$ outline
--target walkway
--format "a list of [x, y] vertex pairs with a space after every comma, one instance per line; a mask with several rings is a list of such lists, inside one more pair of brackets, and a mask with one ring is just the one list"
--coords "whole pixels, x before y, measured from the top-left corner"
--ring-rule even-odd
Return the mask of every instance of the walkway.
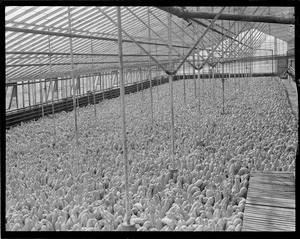
[[295, 231], [295, 180], [293, 172], [272, 172], [264, 171], [260, 172], [251, 173], [250, 177], [249, 186], [244, 214], [243, 225], [242, 231]]
[[299, 115], [298, 104], [298, 97], [297, 92], [296, 83], [291, 80], [283, 79], [281, 79], [287, 91], [288, 96], [290, 104], [294, 114], [298, 120], [299, 118], [298, 113]]

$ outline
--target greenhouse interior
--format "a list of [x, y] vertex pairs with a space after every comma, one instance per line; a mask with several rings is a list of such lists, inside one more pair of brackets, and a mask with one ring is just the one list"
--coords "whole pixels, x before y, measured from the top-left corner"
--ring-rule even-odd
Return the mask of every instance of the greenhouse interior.
[[171, 6], [165, 7], [145, 6], [5, 6], [5, 95], [6, 101], [5, 220], [4, 232], [11, 231], [295, 231], [295, 161], [298, 154], [298, 82], [295, 77], [295, 8], [267, 6]]

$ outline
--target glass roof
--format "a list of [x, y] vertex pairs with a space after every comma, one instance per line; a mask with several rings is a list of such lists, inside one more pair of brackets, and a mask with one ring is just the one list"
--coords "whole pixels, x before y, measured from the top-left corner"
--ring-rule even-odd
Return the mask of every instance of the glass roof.
[[[115, 23], [117, 19], [116, 7], [89, 7], [45, 6], [41, 7], [33, 6], [10, 6], [5, 8], [5, 21], [6, 31], [5, 35], [6, 61], [6, 82], [37, 79], [41, 77], [50, 77], [50, 59], [49, 52], [53, 53], [51, 59], [52, 75], [63, 75], [71, 73], [70, 38], [66, 35], [62, 36], [58, 33], [70, 33], [68, 12], [70, 9], [72, 41], [75, 65], [84, 72], [92, 72], [92, 59], [94, 63], [94, 71], [115, 68], [119, 65], [111, 62], [118, 62], [118, 34], [116, 25], [107, 18], [106, 13]], [[286, 42], [294, 38], [294, 26], [280, 24], [228, 21], [217, 20], [213, 30], [209, 30], [198, 46], [206, 50], [216, 48], [219, 53], [212, 54], [216, 57], [220, 57], [221, 45], [222, 40], [227, 51], [224, 57], [238, 57], [237, 49], [241, 52], [250, 47], [259, 47], [267, 33]], [[121, 7], [122, 27], [134, 40], [140, 42], [142, 47], [153, 54], [158, 61], [168, 61], [168, 13], [155, 7]], [[194, 23], [189, 27], [187, 21], [172, 15], [172, 50], [173, 58], [180, 61], [206, 29], [212, 20], [206, 19], [198, 19], [200, 24]], [[226, 7], [223, 13], [254, 15], [293, 16], [294, 7], [253, 7]], [[136, 66], [147, 67], [148, 56], [123, 33], [123, 44], [124, 64], [125, 68]], [[212, 12], [218, 13], [222, 7], [208, 7], [185, 7], [190, 11]], [[148, 19], [150, 23], [150, 35], [149, 37]], [[223, 32], [228, 35], [222, 38]], [[85, 56], [75, 54], [90, 54]], [[112, 54], [107, 56], [102, 54]]]

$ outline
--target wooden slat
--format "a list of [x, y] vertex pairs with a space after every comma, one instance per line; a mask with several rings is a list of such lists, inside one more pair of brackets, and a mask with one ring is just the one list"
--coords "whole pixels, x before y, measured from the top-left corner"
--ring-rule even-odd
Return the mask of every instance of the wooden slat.
[[295, 181], [293, 179], [287, 178], [276, 178], [272, 177], [267, 179], [268, 178], [259, 177], [255, 177], [257, 178], [252, 178], [251, 181], [254, 182], [258, 182], [266, 184], [267, 183], [274, 184], [278, 184], [282, 185], [281, 184], [293, 186], [295, 185]]
[[248, 195], [259, 196], [268, 196], [272, 198], [284, 198], [295, 199], [295, 194], [293, 192], [289, 192], [273, 191], [267, 191], [260, 189], [255, 189], [251, 188], [248, 192]]
[[243, 231], [251, 230], [252, 231], [295, 231], [295, 227], [278, 226], [277, 224], [263, 224], [260, 222], [253, 222], [249, 221], [251, 222], [247, 222], [247, 226], [243, 226]]
[[257, 173], [251, 173], [248, 190], [242, 230], [245, 231], [295, 231], [295, 182], [293, 172], [255, 172]]
[[284, 225], [285, 224], [290, 224], [294, 225], [295, 215], [290, 215], [277, 213], [265, 212], [260, 212], [253, 210], [247, 210], [246, 212], [245, 210], [246, 215], [244, 218], [245, 220], [252, 217], [253, 218], [271, 218], [271, 221], [278, 221], [280, 222], [285, 221]]
[[275, 220], [273, 221], [279, 220], [283, 221], [284, 218], [284, 223], [291, 223], [294, 219], [295, 221], [295, 215], [290, 214], [289, 212], [285, 214], [284, 212], [279, 211], [275, 212], [269, 211], [259, 211], [252, 209], [247, 208], [246, 212], [245, 210], [246, 216], [243, 218], [247, 219], [249, 217], [266, 218], [264, 219], [268, 218], [271, 220]]
[[269, 219], [259, 218], [250, 218], [250, 217], [246, 219], [244, 223], [253, 224], [258, 224], [262, 226], [273, 227], [282, 230], [295, 230], [295, 225], [293, 224], [284, 223], [282, 222]]
[[257, 174], [253, 174], [249, 177], [252, 179], [259, 178], [264, 178], [266, 179], [275, 177], [277, 179], [283, 179], [294, 180], [293, 176], [292, 178], [291, 176], [292, 172], [287, 172], [289, 173], [284, 173], [276, 175], [272, 174], [269, 174], [271, 173], [265, 175]]
[[278, 207], [289, 208], [295, 208], [295, 201], [292, 200], [288, 201], [289, 200], [283, 201], [279, 199], [275, 199], [263, 197], [255, 197], [251, 196], [251, 198], [247, 199], [247, 203], [250, 204], [262, 205]]
[[268, 178], [273, 178], [277, 180], [283, 179], [294, 180], [293, 176], [292, 178], [291, 175], [292, 172], [290, 172], [283, 174], [279, 174], [278, 176], [273, 174], [260, 175], [256, 174], [252, 176], [249, 177], [252, 179], [261, 178], [270, 179]]
[[[269, 184], [260, 184], [256, 183], [254, 187], [253, 185], [254, 188], [263, 189], [266, 191], [267, 190], [280, 191], [284, 191], [282, 192], [286, 191], [289, 192], [294, 191], [294, 187], [290, 186], [283, 186], [283, 185], [281, 186]], [[252, 182], [249, 182], [249, 186], [251, 183]]]
[[252, 182], [258, 182], [266, 184], [266, 183], [282, 185], [283, 183], [283, 185], [294, 186], [295, 184], [294, 180], [292, 180], [288, 181], [288, 178], [272, 178], [274, 177], [270, 178], [256, 177], [251, 179]]
[[[284, 191], [268, 190], [264, 190], [261, 188], [257, 188], [253, 189], [253, 188], [249, 190], [248, 191], [248, 195], [255, 194], [266, 194], [270, 196], [271, 198], [274, 195], [275, 198], [278, 194], [279, 198], [281, 196], [285, 198], [287, 198], [294, 199], [295, 195], [293, 191]], [[292, 197], [294, 198], [291, 198]]]

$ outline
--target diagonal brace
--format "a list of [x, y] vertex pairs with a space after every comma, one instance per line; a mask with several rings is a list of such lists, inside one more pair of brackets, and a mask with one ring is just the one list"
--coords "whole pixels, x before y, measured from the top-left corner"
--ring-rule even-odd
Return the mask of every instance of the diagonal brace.
[[[225, 38], [225, 36], [230, 29], [234, 26], [236, 22], [233, 22], [229, 27], [226, 32], [223, 36], [218, 44], [216, 44], [216, 46], [212, 50], [206, 60], [202, 63], [201, 67], [202, 67], [206, 64], [209, 59], [213, 54], [218, 47]], [[242, 12], [244, 12], [246, 8], [245, 6]]]
[[[149, 54], [147, 50], [146, 50], [132, 37], [123, 29], [121, 29], [124, 34], [131, 40], [145, 53], [155, 62], [156, 62], [161, 69], [166, 72], [167, 72], [167, 69], [157, 60], [150, 54]], [[100, 12], [104, 14], [117, 28], [118, 25], [117, 24], [106, 12], [99, 8], [97, 8]]]
[[[142, 23], [149, 29], [157, 36], [158, 36], [161, 41], [165, 43], [167, 43], [163, 38], [147, 25], [141, 18], [136, 15], [133, 11], [126, 7], [127, 10], [132, 14]], [[183, 58], [185, 57], [179, 52], [179, 51], [172, 47], [173, 50], [177, 53]], [[189, 61], [188, 62], [192, 67], [196, 69], [196, 66], [192, 63]], [[184, 42], [189, 48], [191, 46], [188, 46], [188, 44]], [[161, 22], [161, 23], [167, 27], [164, 23]]]
[[177, 74], [176, 73], [187, 59], [194, 50], [199, 43], [204, 37], [205, 35], [215, 23], [218, 18], [222, 13], [225, 9], [225, 7], [222, 7], [222, 9], [220, 11], [211, 22], [210, 24], [203, 33], [194, 45], [190, 50], [186, 56], [173, 73], [173, 74]]

